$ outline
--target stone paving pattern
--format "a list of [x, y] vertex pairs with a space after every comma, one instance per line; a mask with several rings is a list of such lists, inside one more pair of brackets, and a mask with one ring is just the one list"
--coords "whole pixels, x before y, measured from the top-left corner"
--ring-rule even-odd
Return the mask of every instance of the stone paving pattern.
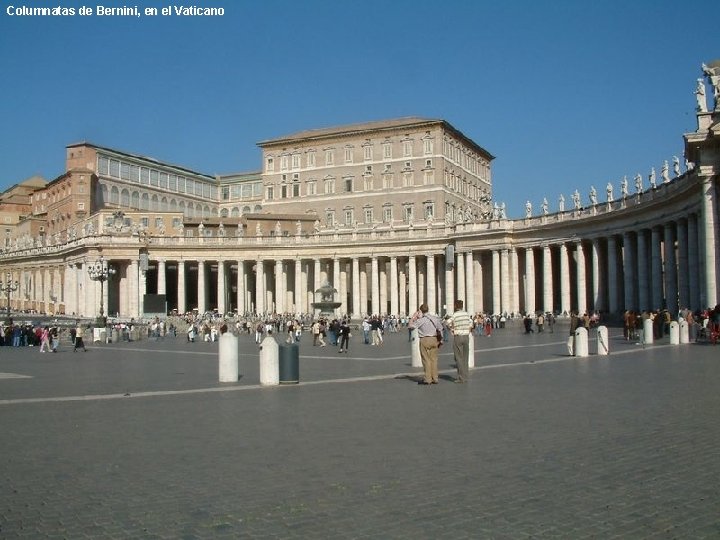
[[406, 332], [389, 336], [382, 348], [364, 346], [354, 335], [349, 355], [339, 355], [336, 348], [313, 348], [307, 335], [301, 348], [300, 385], [258, 389], [258, 353], [250, 338], [242, 338], [241, 379], [237, 384], [217, 383], [217, 344], [186, 343], [184, 339], [89, 346], [88, 353], [72, 353], [65, 343], [59, 354], [40, 354], [37, 349], [0, 348], [0, 373], [30, 375], [27, 379], [0, 378], [0, 538], [415, 538], [720, 538], [720, 427], [717, 417], [720, 406], [720, 349], [703, 343], [669, 347], [666, 340], [644, 348], [624, 341], [612, 328], [610, 357], [567, 358], [564, 344], [566, 331], [525, 336], [518, 325], [476, 340], [476, 364], [467, 385], [452, 384], [451, 346], [442, 347], [440, 385], [417, 386], [418, 369], [411, 368]]

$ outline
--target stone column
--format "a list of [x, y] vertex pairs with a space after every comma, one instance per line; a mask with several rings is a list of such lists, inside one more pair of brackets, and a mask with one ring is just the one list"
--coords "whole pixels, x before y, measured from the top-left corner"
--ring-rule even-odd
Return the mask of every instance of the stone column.
[[466, 312], [468, 303], [466, 294], [465, 253], [457, 251], [455, 268], [457, 269], [457, 291], [452, 303], [448, 305], [448, 312], [454, 312], [454, 299], [463, 300]]
[[674, 318], [677, 317], [678, 310], [677, 299], [677, 294], [678, 290], [677, 283], [677, 273], [675, 247], [675, 223], [666, 223], [664, 226], [664, 250], [665, 270], [664, 275], [665, 279], [666, 301], [666, 306]]
[[525, 312], [532, 314], [536, 313], [535, 296], [535, 269], [534, 252], [532, 247], [527, 247], [525, 250], [525, 275], [524, 292]]
[[394, 315], [399, 315], [398, 300], [398, 277], [397, 256], [390, 256], [390, 288], [389, 292], [390, 296], [390, 312]]
[[510, 311], [516, 314], [519, 313], [519, 265], [517, 251], [515, 247], [514, 247], [509, 250], [510, 270], [509, 282], [510, 286], [509, 297], [511, 302]]
[[[340, 260], [336, 255], [333, 259], [333, 286], [340, 294], [342, 297], [342, 290], [340, 272]], [[334, 309], [335, 316], [339, 315], [338, 314], [338, 309]], [[342, 303], [345, 304], [345, 301], [341, 299]]]
[[[446, 313], [451, 313], [453, 309], [455, 294], [455, 288], [454, 284], [455, 282], [454, 261], [447, 261], [443, 256], [443, 271], [441, 274], [441, 280], [444, 275], [444, 290], [441, 299], [441, 305], [437, 307], [441, 310], [444, 308]], [[452, 263], [452, 267], [448, 267], [448, 262]], [[445, 314], [438, 311], [438, 314]]]
[[267, 312], [265, 293], [265, 284], [264, 259], [258, 258], [256, 262], [255, 298], [255, 313], [260, 316]]
[[561, 304], [560, 308], [562, 313], [571, 313], [570, 281], [570, 276], [568, 254], [567, 245], [563, 243], [560, 246], [560, 296]]
[[352, 301], [353, 303], [351, 312], [353, 316], [359, 318], [364, 314], [361, 308], [360, 291], [360, 278], [359, 257], [352, 257]]
[[217, 304], [218, 312], [223, 315], [227, 312], [226, 297], [226, 283], [225, 260], [218, 260], [217, 263], [218, 267], [217, 278]]
[[552, 258], [551, 248], [548, 244], [543, 247], [543, 308], [545, 312], [553, 312], [554, 308], [553, 303], [553, 296], [554, 292], [553, 287]]
[[243, 314], [248, 311], [246, 299], [246, 291], [247, 293], [246, 281], [245, 264], [243, 260], [237, 260], [237, 280], [236, 285], [237, 289], [236, 294], [236, 301], [238, 314]]
[[379, 289], [379, 277], [378, 260], [377, 256], [372, 256], [371, 261], [371, 306], [372, 314], [380, 314]]
[[500, 250], [492, 250], [492, 257], [492, 310], [493, 314], [499, 314], [502, 312], [501, 299], [501, 282], [500, 259]]
[[616, 238], [612, 235], [607, 238], [608, 271], [608, 276], [607, 280], [608, 286], [608, 311], [612, 314], [617, 314], [619, 310], [618, 302], [619, 296], [619, 292], [617, 288], [617, 272], [618, 268], [617, 263], [617, 249]]
[[603, 296], [601, 293], [600, 257], [600, 245], [598, 237], [592, 240], [591, 255], [591, 277], [592, 281], [591, 290], [592, 293], [591, 308], [597, 311], [605, 311], [605, 306], [603, 300]]
[[308, 311], [305, 304], [306, 296], [303, 292], [304, 286], [302, 283], [302, 262], [300, 258], [296, 258], [294, 265], [294, 294], [293, 296], [295, 309], [295, 313], [305, 313]]
[[466, 285], [465, 289], [466, 305], [466, 311], [472, 315], [476, 312], [475, 307], [475, 295], [474, 272], [474, 257], [472, 251], [468, 251], [465, 256], [465, 264], [466, 268], [465, 277], [465, 281]]
[[408, 314], [410, 315], [415, 313], [419, 306], [417, 292], [417, 264], [415, 255], [410, 255], [408, 261], [408, 286], [409, 290], [408, 295]]
[[67, 264], [65, 267], [65, 276], [64, 289], [65, 309], [66, 315], [70, 316], [77, 311], [76, 305], [77, 293], [77, 282], [75, 272], [75, 264]]
[[584, 251], [581, 240], [576, 243], [576, 269], [577, 273], [576, 277], [577, 281], [577, 301], [578, 313], [582, 315], [588, 311], [587, 306], [587, 288], [586, 267]]
[[638, 307], [641, 311], [650, 309], [649, 294], [649, 274], [647, 237], [644, 229], [637, 232], [637, 249], [638, 259], [637, 263], [638, 281]]
[[284, 293], [282, 289], [283, 261], [279, 259], [276, 259], [274, 267], [274, 293], [275, 311], [280, 314], [285, 312], [284, 299]]
[[140, 317], [144, 317], [144, 298], [147, 291], [147, 275], [146, 271], [142, 270], [138, 264], [138, 284], [137, 291], [138, 313]]
[[623, 262], [624, 284], [625, 293], [624, 298], [624, 310], [636, 309], [635, 300], [636, 266], [632, 238], [632, 233], [626, 230], [623, 234]]
[[473, 261], [473, 280], [476, 285], [473, 286], [475, 301], [475, 312], [479, 312], [484, 313], [485, 309], [484, 304], [484, 295], [482, 253], [481, 251]]
[[408, 301], [407, 274], [406, 270], [407, 266], [403, 261], [398, 266], [398, 296], [399, 294], [398, 312], [400, 315], [409, 313]]
[[187, 312], [186, 288], [185, 271], [185, 260], [179, 260], [177, 264], [177, 286], [178, 308], [178, 313], [183, 313]]
[[157, 290], [158, 294], [166, 294], [166, 263], [164, 259], [157, 259]]
[[705, 307], [700, 304], [700, 285], [699, 262], [699, 252], [698, 248], [699, 236], [697, 218], [697, 214], [690, 214], [688, 221], [688, 276], [689, 298], [690, 308], [695, 310]]
[[689, 278], [689, 270], [688, 266], [689, 256], [688, 219], [684, 218], [679, 220], [677, 234], [678, 258], [678, 295], [680, 308], [684, 309], [690, 307]]
[[206, 267], [204, 260], [197, 260], [198, 267], [197, 278], [198, 281], [197, 286], [197, 307], [200, 315], [204, 314], [207, 310], [206, 296]]
[[[135, 318], [140, 317], [141, 313], [140, 303], [139, 274], [140, 274], [138, 260], [136, 259], [132, 259], [129, 264], [127, 272], [128, 272], [128, 299], [130, 316]], [[83, 264], [83, 273], [86, 274], [87, 272]]]
[[379, 297], [380, 313], [387, 313], [388, 309], [388, 290], [387, 261], [384, 257], [381, 263], [379, 260]]
[[652, 302], [651, 309], [659, 309], [663, 306], [664, 290], [663, 292], [661, 246], [660, 229], [658, 226], [652, 228], [651, 237], [651, 280]]
[[704, 267], [703, 280], [700, 290], [700, 302], [703, 307], [713, 307], [718, 304], [717, 292], [716, 221], [715, 207], [716, 203], [716, 194], [713, 177], [703, 177], [702, 182], [702, 195], [701, 218], [699, 222], [699, 235], [702, 240], [700, 251]]
[[438, 314], [436, 298], [437, 300], [436, 288], [435, 265], [435, 254], [427, 254], [426, 271], [426, 292], [426, 301], [430, 313]]

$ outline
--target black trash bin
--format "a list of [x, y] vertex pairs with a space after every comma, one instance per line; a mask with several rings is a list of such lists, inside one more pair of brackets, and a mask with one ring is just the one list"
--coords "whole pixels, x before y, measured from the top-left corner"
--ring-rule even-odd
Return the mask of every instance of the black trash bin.
[[299, 345], [295, 343], [290, 344], [279, 344], [279, 384], [299, 384]]

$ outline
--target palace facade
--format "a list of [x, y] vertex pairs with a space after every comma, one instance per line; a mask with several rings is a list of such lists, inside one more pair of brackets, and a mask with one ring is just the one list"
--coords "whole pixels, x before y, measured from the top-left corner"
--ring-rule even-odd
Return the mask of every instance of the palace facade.
[[[422, 302], [434, 312], [445, 313], [457, 298], [464, 300], [469, 311], [494, 313], [596, 311], [615, 314], [627, 310], [702, 308], [718, 303], [718, 181], [720, 174], [720, 109], [698, 112], [698, 130], [684, 136], [687, 171], [664, 175], [656, 185], [622, 186], [614, 198], [610, 186], [605, 200], [573, 201], [571, 208], [508, 220], [492, 199], [491, 154], [444, 120], [407, 118], [307, 131], [261, 142], [262, 171], [215, 177], [149, 158], [87, 143], [68, 145], [65, 172], [53, 181], [14, 185], [0, 200], [0, 215], [6, 223], [4, 246], [0, 255], [0, 279], [19, 283], [16, 291], [3, 290], [0, 306], [88, 317], [98, 316], [101, 304], [111, 316], [143, 318], [146, 295], [164, 295], [168, 310], [252, 313], [311, 313], [316, 290], [327, 281], [337, 289], [338, 313], [358, 317], [372, 313], [412, 314]], [[105, 282], [93, 281], [88, 270], [101, 256], [115, 271]]]

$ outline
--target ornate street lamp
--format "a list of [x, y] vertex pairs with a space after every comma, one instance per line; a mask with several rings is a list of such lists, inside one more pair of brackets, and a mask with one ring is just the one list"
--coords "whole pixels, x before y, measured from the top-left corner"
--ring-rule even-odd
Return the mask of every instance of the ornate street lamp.
[[100, 298], [99, 316], [96, 322], [97, 325], [105, 326], [104, 307], [104, 284], [110, 277], [116, 273], [115, 269], [107, 264], [109, 263], [101, 255], [100, 258], [87, 266], [88, 274], [91, 280], [100, 282], [101, 291]]
[[12, 275], [9, 271], [6, 275], [6, 281], [0, 281], [0, 289], [6, 293], [7, 299], [7, 309], [8, 315], [9, 317], [11, 312], [10, 303], [10, 298], [11, 292], [18, 290], [19, 286], [19, 283], [16, 279], [13, 283], [12, 279]]

